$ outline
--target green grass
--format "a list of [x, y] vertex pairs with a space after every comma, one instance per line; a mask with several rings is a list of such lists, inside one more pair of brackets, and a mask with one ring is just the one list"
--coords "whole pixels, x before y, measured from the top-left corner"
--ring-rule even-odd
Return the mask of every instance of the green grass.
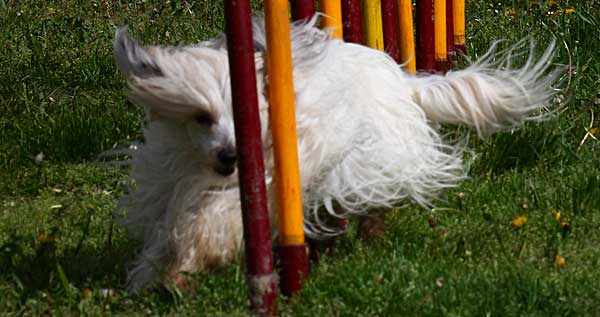
[[[470, 145], [476, 155], [468, 154], [470, 178], [447, 195], [432, 212], [416, 206], [395, 211], [386, 218], [388, 231], [381, 241], [362, 242], [357, 236], [354, 223], [348, 235], [338, 240], [334, 255], [323, 258], [300, 294], [288, 301], [279, 301], [283, 315], [397, 316], [408, 315], [600, 315], [600, 230], [600, 143], [590, 138], [580, 146], [594, 112], [593, 127], [600, 127], [600, 8], [599, 0], [578, 1], [558, 1], [558, 8], [551, 8], [542, 0], [540, 6], [519, 10], [521, 1], [469, 1], [468, 6], [468, 50], [472, 58], [482, 54], [494, 39], [509, 39], [508, 44], [529, 35], [542, 45], [555, 36], [559, 47], [555, 63], [572, 66], [571, 76], [563, 78], [562, 110], [558, 118], [543, 123], [526, 125], [522, 130], [494, 135], [486, 140], [471, 138]], [[129, 297], [123, 291], [125, 264], [134, 256], [135, 241], [129, 241], [121, 228], [113, 223], [112, 214], [126, 177], [126, 170], [101, 164], [97, 155], [127, 140], [139, 139], [139, 110], [126, 100], [125, 84], [112, 63], [111, 44], [114, 26], [126, 24], [143, 43], [192, 43], [215, 36], [223, 28], [221, 1], [138, 1], [126, 4], [119, 1], [53, 1], [43, 2], [0, 0], [0, 254], [0, 315], [247, 315], [246, 279], [241, 259], [231, 266], [212, 273], [193, 276], [200, 282], [196, 296], [182, 296], [164, 291]], [[511, 221], [522, 214], [529, 219], [519, 230], [511, 227]], [[554, 263], [557, 254], [567, 260], [561, 269]], [[560, 211], [562, 224], [554, 218], [553, 211]], [[559, 11], [569, 7], [575, 10], [570, 14]], [[44, 153], [41, 162], [34, 160], [39, 153]], [[102, 294], [107, 290], [115, 291], [109, 297]], [[505, 11], [517, 7], [515, 14]]]

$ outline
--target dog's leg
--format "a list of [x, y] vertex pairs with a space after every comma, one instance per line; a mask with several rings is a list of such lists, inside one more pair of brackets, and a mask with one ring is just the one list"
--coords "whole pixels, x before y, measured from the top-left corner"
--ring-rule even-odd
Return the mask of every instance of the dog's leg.
[[132, 269], [128, 270], [127, 285], [128, 292], [135, 293], [143, 289], [154, 285], [158, 280], [169, 256], [168, 236], [168, 232], [165, 227], [163, 220], [153, 227], [151, 231], [146, 234], [142, 251], [139, 257], [134, 261]]
[[358, 229], [358, 234], [361, 239], [366, 241], [373, 240], [377, 240], [383, 238], [385, 231], [386, 227], [385, 222], [385, 217], [386, 213], [382, 210], [376, 210], [367, 214], [369, 215], [360, 216], [359, 220]]
[[171, 242], [174, 254], [168, 266], [168, 274], [165, 281], [167, 285], [172, 284], [180, 290], [190, 292], [194, 287], [184, 274], [202, 272], [212, 268], [228, 264], [237, 258], [242, 246], [243, 229], [239, 196], [239, 191], [235, 189], [225, 190], [195, 194], [200, 198], [176, 200], [172, 210], [179, 210], [173, 214], [171, 234]]

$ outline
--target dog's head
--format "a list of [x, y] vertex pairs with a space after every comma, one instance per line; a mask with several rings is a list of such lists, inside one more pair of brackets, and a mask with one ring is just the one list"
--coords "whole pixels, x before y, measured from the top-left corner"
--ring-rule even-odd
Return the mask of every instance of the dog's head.
[[182, 142], [188, 142], [197, 157], [199, 162], [221, 176], [229, 176], [235, 172], [236, 155], [235, 140], [231, 103], [228, 61], [226, 51], [203, 46], [171, 47], [153, 46], [141, 47], [130, 38], [126, 30], [122, 28], [117, 31], [113, 46], [116, 63], [127, 80], [130, 90], [130, 99], [144, 107], [148, 121], [162, 121], [181, 131], [176, 135], [184, 135], [189, 139]]

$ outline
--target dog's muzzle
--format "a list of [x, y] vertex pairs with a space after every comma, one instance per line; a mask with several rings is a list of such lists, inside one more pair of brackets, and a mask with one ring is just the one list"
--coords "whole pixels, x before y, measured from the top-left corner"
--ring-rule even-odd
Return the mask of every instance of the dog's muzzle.
[[237, 159], [237, 155], [234, 148], [225, 148], [220, 150], [217, 154], [218, 164], [214, 169], [217, 174], [224, 176], [229, 176], [235, 172], [235, 167]]

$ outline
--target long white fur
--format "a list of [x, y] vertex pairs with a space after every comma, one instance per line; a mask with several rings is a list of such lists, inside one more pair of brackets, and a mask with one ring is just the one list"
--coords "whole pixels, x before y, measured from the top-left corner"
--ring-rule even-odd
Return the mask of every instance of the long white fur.
[[[560, 72], [548, 70], [554, 49], [552, 44], [537, 61], [531, 56], [522, 68], [511, 68], [511, 57], [518, 47], [499, 53], [490, 52], [466, 69], [445, 75], [413, 76], [406, 73], [383, 52], [329, 38], [328, 33], [316, 28], [314, 18], [308, 24], [292, 24], [293, 68], [299, 155], [306, 234], [317, 238], [340, 233], [340, 229], [328, 227], [324, 218], [328, 215], [344, 218], [410, 202], [428, 206], [446, 189], [455, 186], [464, 177], [461, 147], [444, 143], [432, 123], [463, 123], [474, 127], [482, 135], [501, 129], [518, 127], [523, 121], [543, 117], [553, 94], [551, 86]], [[133, 292], [154, 284], [162, 277], [177, 277], [180, 272], [197, 272], [230, 262], [242, 248], [242, 230], [237, 175], [224, 176], [214, 173], [214, 149], [232, 142], [234, 137], [227, 51], [223, 37], [194, 46], [141, 48], [121, 29], [117, 33], [113, 49], [117, 63], [127, 79], [132, 98], [143, 106], [147, 114], [143, 142], [121, 152], [130, 155], [132, 185], [120, 200], [120, 207], [127, 209], [123, 222], [134, 236], [143, 241], [141, 252], [129, 273], [129, 289]], [[273, 167], [268, 119], [268, 81], [264, 64], [266, 40], [263, 23], [257, 19], [253, 27], [256, 55], [258, 92], [267, 177], [271, 177]], [[198, 127], [193, 118], [198, 112], [211, 114], [216, 120], [210, 127]], [[272, 221], [276, 215], [271, 181], [268, 186]]]

